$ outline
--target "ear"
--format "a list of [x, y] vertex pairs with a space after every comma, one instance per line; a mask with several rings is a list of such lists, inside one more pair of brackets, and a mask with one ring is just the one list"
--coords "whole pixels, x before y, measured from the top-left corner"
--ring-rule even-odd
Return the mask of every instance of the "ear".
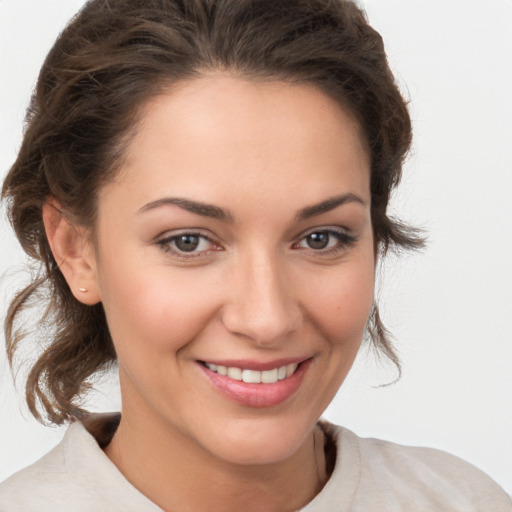
[[46, 234], [53, 255], [75, 298], [84, 304], [92, 305], [101, 301], [98, 284], [95, 253], [85, 228], [74, 225], [63, 212], [59, 203], [51, 199], [44, 204], [42, 211], [42, 216]]

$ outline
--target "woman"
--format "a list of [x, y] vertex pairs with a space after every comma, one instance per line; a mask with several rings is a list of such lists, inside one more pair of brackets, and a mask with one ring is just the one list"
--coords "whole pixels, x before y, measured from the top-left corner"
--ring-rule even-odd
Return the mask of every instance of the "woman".
[[[34, 416], [58, 424], [72, 422], [63, 442], [39, 462], [9, 479], [0, 488], [2, 510], [399, 510], [510, 510], [510, 500], [494, 482], [470, 465], [441, 452], [360, 439], [347, 430], [317, 421], [348, 373], [366, 331], [372, 343], [398, 365], [373, 299], [375, 264], [389, 247], [416, 248], [422, 244], [412, 229], [387, 217], [389, 195], [398, 182], [411, 137], [409, 115], [388, 68], [381, 40], [353, 3], [344, 1], [172, 1], [99, 0], [89, 2], [58, 39], [41, 71], [22, 148], [3, 186], [13, 226], [25, 251], [43, 264], [42, 276], [14, 299], [5, 326], [10, 357], [23, 334], [15, 323], [37, 293], [45, 289], [50, 301], [40, 324], [49, 340], [27, 381], [27, 401]], [[118, 363], [122, 398], [122, 415], [90, 416], [78, 405], [91, 377]]]

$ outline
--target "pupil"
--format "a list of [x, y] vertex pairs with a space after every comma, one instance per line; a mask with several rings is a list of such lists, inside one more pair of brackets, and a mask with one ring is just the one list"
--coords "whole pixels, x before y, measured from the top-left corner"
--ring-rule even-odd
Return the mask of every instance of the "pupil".
[[177, 248], [181, 251], [189, 252], [194, 251], [197, 247], [199, 243], [199, 237], [195, 235], [182, 235], [177, 238], [175, 243]]
[[307, 238], [308, 244], [311, 248], [316, 249], [323, 249], [328, 246], [329, 240], [329, 234], [324, 232], [320, 232], [316, 233], [309, 234]]

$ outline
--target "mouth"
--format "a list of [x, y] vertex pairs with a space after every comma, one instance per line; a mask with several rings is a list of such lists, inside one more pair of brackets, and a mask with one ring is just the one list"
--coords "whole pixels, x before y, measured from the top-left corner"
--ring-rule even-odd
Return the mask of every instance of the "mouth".
[[203, 362], [204, 366], [211, 371], [220, 375], [225, 376], [236, 381], [255, 384], [272, 384], [290, 377], [295, 373], [299, 365], [298, 363], [293, 363], [277, 367], [267, 370], [257, 370], [240, 367], [218, 365], [213, 363]]
[[293, 360], [283, 360], [272, 363], [261, 363], [234, 361], [218, 361], [214, 362], [204, 361], [198, 361], [198, 366], [213, 388], [224, 397], [241, 405], [256, 408], [276, 406], [292, 398], [299, 389], [310, 366], [313, 358], [301, 359], [297, 358]]

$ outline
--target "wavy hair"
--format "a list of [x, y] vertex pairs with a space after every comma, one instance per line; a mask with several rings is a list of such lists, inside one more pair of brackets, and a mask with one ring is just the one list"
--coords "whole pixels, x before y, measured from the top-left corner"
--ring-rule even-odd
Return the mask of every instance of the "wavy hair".
[[[45, 335], [37, 361], [31, 366], [26, 385], [26, 400], [35, 418], [59, 424], [84, 414], [80, 402], [94, 375], [116, 363], [116, 355], [101, 303], [91, 307], [78, 302], [73, 296], [51, 252], [42, 222], [42, 206], [52, 196], [78, 225], [94, 228], [98, 190], [117, 174], [129, 136], [145, 103], [174, 84], [214, 70], [226, 70], [250, 79], [314, 84], [355, 115], [362, 127], [371, 159], [371, 213], [376, 246], [382, 256], [391, 248], [419, 249], [423, 242], [416, 231], [386, 214], [391, 192], [400, 182], [402, 166], [411, 143], [411, 122], [405, 102], [389, 68], [381, 36], [368, 24], [365, 14], [350, 0], [89, 0], [60, 35], [43, 64], [27, 113], [24, 137], [19, 153], [3, 184], [2, 196], [7, 202], [9, 218], [22, 247], [39, 268], [38, 276], [12, 299], [5, 323], [7, 351], [11, 367], [20, 342], [37, 332]], [[372, 345], [401, 368], [375, 304], [366, 328]], [[23, 314], [42, 300], [46, 309], [37, 312], [32, 327], [22, 321]]]

